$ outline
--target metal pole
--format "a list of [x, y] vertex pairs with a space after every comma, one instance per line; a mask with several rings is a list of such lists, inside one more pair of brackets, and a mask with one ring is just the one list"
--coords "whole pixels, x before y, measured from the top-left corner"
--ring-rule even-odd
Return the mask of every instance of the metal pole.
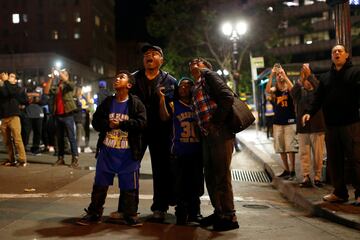
[[254, 110], [257, 115], [255, 118], [256, 120], [255, 124], [256, 126], [256, 133], [258, 133], [258, 123], [259, 115], [257, 111], [257, 107], [256, 90], [255, 81], [257, 77], [257, 69], [255, 65], [252, 60], [252, 54], [250, 50], [249, 57], [250, 57], [251, 73], [252, 88], [253, 96]]
[[237, 39], [235, 38], [232, 40], [233, 44], [233, 50], [232, 54], [233, 59], [232, 63], [233, 63], [232, 69], [233, 67], [233, 75], [234, 87], [234, 91], [238, 96], [239, 92], [239, 73], [237, 71], [237, 57], [238, 53], [237, 48]]

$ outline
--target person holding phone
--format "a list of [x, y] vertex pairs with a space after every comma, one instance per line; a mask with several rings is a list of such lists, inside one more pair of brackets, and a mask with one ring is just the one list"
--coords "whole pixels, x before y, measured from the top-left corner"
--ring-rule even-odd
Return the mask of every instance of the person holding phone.
[[[16, 73], [1, 73], [0, 80], [0, 113], [1, 121], [0, 130], [3, 136], [3, 141], [7, 148], [8, 160], [2, 164], [8, 166], [12, 166], [27, 167], [27, 159], [25, 149], [22, 138], [21, 133], [20, 112], [19, 105], [25, 105], [27, 102], [27, 95], [17, 84]], [[15, 155], [15, 148], [18, 154], [18, 162], [16, 162]]]
[[45, 92], [49, 92], [54, 100], [53, 105], [53, 113], [55, 117], [56, 131], [57, 140], [58, 148], [58, 158], [54, 165], [54, 166], [65, 165], [64, 157], [65, 153], [65, 131], [70, 144], [72, 158], [71, 162], [70, 167], [74, 168], [78, 168], [79, 164], [78, 162], [79, 156], [75, 133], [75, 123], [73, 114], [77, 109], [76, 103], [73, 98], [73, 93], [75, 88], [75, 84], [70, 78], [68, 71], [64, 69], [59, 72], [58, 79], [60, 80], [56, 83], [57, 76], [57, 72], [54, 71], [48, 82], [48, 86]]
[[[292, 96], [291, 98], [290, 92], [293, 86], [292, 82], [290, 81], [281, 65], [277, 63], [273, 67], [269, 77], [269, 80], [266, 86], [266, 93], [274, 95], [274, 109], [273, 132], [275, 152], [280, 154], [284, 167], [284, 171], [277, 177], [282, 177], [288, 180], [296, 180], [295, 167], [295, 155], [298, 151], [298, 148], [296, 132], [296, 119], [294, 106]], [[274, 80], [276, 86], [272, 86]]]

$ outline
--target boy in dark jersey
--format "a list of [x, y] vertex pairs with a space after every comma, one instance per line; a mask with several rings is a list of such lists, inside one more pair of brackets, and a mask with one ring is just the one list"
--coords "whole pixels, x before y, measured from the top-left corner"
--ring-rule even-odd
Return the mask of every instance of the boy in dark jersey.
[[99, 132], [99, 137], [96, 154], [97, 158], [96, 173], [89, 207], [85, 210], [87, 214], [76, 223], [82, 225], [87, 225], [100, 222], [109, 185], [113, 185], [114, 174], [118, 174], [120, 193], [118, 211], [125, 223], [131, 226], [138, 226], [142, 225], [138, 219], [137, 214], [139, 199], [138, 195], [140, 162], [144, 153], [144, 148], [142, 140], [142, 132], [146, 125], [146, 111], [144, 106], [137, 96], [127, 93], [134, 83], [132, 75], [127, 71], [120, 71], [113, 83], [113, 87], [116, 92], [115, 96], [108, 96], [98, 107], [94, 114], [92, 124], [95, 130]]
[[183, 226], [189, 222], [198, 222], [202, 217], [200, 213], [200, 197], [203, 193], [203, 182], [202, 159], [200, 139], [197, 124], [194, 117], [194, 113], [191, 107], [191, 90], [194, 82], [188, 78], [183, 78], [179, 80], [177, 92], [173, 101], [168, 102], [163, 91], [165, 89], [160, 87], [160, 118], [164, 121], [172, 119], [173, 126], [171, 151], [173, 172], [175, 177], [175, 182], [176, 210], [175, 214], [177, 219], [176, 223]]

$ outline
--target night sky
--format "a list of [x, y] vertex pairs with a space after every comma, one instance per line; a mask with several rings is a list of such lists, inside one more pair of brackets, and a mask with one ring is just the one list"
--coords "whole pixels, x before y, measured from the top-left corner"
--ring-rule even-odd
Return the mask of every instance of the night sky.
[[116, 0], [116, 33], [117, 40], [130, 40], [145, 41], [149, 41], [152, 39], [147, 32], [146, 27], [146, 17], [149, 16], [151, 8], [150, 6], [156, 1], [154, 0]]

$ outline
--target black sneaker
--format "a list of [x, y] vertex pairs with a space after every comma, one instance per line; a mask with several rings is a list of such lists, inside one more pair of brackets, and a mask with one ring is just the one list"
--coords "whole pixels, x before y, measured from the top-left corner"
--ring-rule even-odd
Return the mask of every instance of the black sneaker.
[[148, 221], [158, 223], [163, 223], [165, 219], [165, 214], [166, 212], [155, 210], [152, 215], [148, 218]]
[[309, 188], [313, 187], [311, 180], [307, 177], [307, 178], [303, 180], [304, 181], [300, 183], [299, 186], [301, 188]]
[[296, 180], [296, 176], [295, 171], [290, 171], [289, 175], [284, 177], [285, 180], [287, 180], [291, 181]]
[[218, 220], [214, 223], [213, 228], [214, 231], [226, 231], [236, 229], [240, 228], [239, 227], [239, 225], [236, 219], [221, 219], [219, 220]]
[[197, 215], [189, 215], [188, 218], [188, 222], [193, 222], [200, 223], [203, 218], [204, 217], [200, 214], [195, 214]]
[[125, 217], [124, 220], [125, 224], [132, 227], [139, 227], [143, 225], [143, 223], [139, 220], [137, 216], [127, 216], [129, 217]]
[[201, 219], [199, 223], [201, 224], [199, 225], [203, 227], [207, 227], [213, 225], [214, 225], [214, 224], [218, 217], [214, 214], [212, 214], [208, 216]]
[[288, 170], [284, 170], [281, 174], [276, 177], [284, 178], [282, 177], [287, 177], [291, 174], [290, 173]]
[[76, 222], [78, 224], [83, 226], [87, 226], [92, 224], [96, 224], [101, 222], [101, 216], [97, 214], [93, 214], [91, 213], [86, 209], [84, 209], [86, 213], [81, 219]]
[[17, 162], [13, 161], [7, 161], [1, 164], [4, 166], [8, 166], [6, 167], [11, 166], [17, 166]]
[[319, 180], [314, 180], [314, 184], [315, 186], [320, 188], [324, 186], [324, 184]]

